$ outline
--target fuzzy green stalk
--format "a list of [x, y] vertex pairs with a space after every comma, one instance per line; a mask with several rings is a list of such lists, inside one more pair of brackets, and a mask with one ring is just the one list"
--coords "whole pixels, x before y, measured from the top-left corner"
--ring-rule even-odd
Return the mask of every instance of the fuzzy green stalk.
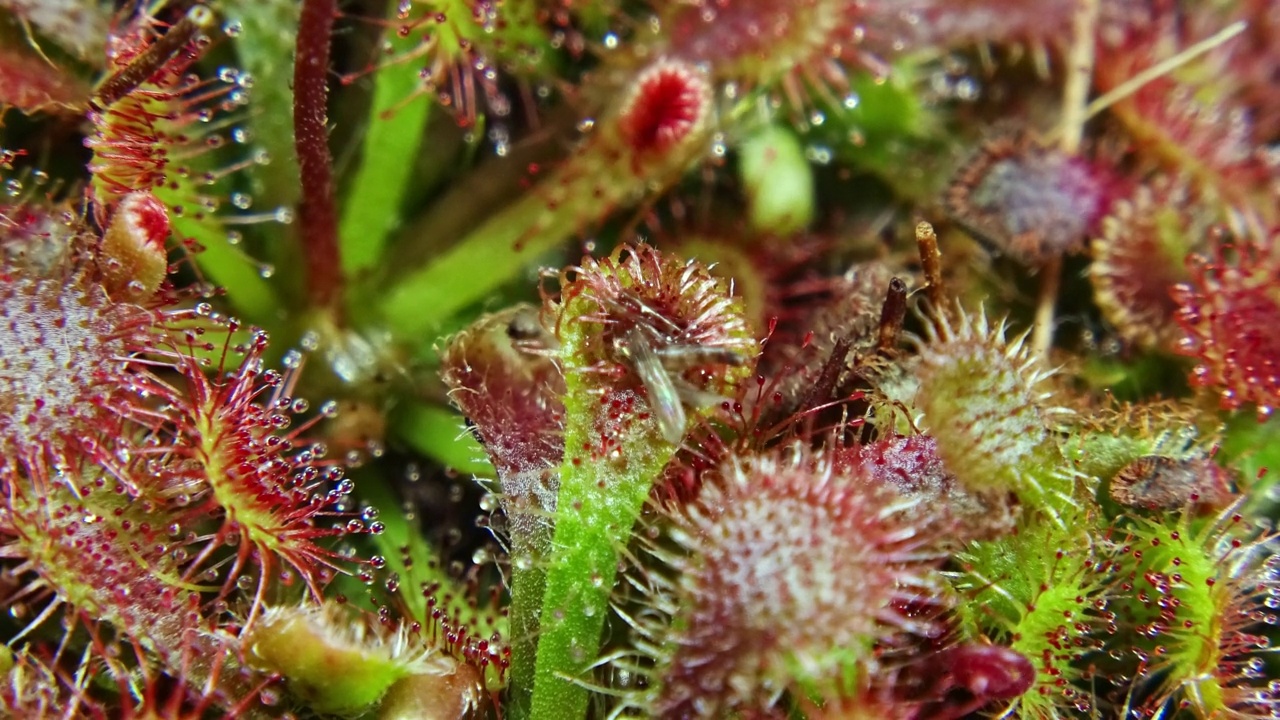
[[[510, 583], [511, 669], [511, 693], [507, 709], [511, 717], [518, 719], [530, 717], [532, 700], [536, 679], [536, 666], [539, 641], [539, 613], [546, 590], [546, 569], [535, 562], [528, 567], [513, 569]], [[546, 537], [537, 540], [545, 540], [542, 550], [550, 549], [550, 532]]]
[[658, 475], [676, 448], [664, 439], [654, 418], [636, 419], [635, 424], [619, 434], [617, 447], [600, 457], [576, 457], [581, 448], [596, 446], [603, 413], [608, 412], [593, 389], [599, 380], [573, 366], [583, 356], [592, 324], [571, 322], [562, 327], [566, 388], [565, 460], [562, 466], [552, 547], [557, 549], [545, 567], [545, 590], [540, 609], [512, 602], [513, 625], [528, 625], [529, 618], [536, 617], [539, 627], [535, 678], [530, 717], [534, 720], [571, 720], [585, 717], [589, 691], [579, 682], [588, 679], [589, 668], [596, 659], [611, 592], [617, 574], [618, 548], [624, 546]]
[[[562, 548], [552, 558], [546, 570], [546, 590], [543, 596], [531, 717], [535, 720], [585, 717], [588, 698], [587, 689], [573, 680], [584, 680], [590, 665], [596, 658], [610, 595], [617, 572], [617, 547], [625, 543], [656, 478], [674, 448], [663, 441], [655, 424], [622, 444], [622, 456], [648, 456], [649, 462], [624, 462], [616, 469], [605, 463], [566, 464], [562, 477], [553, 547]], [[571, 423], [565, 438], [571, 443], [584, 437], [584, 427]], [[653, 452], [662, 447], [668, 452]]]

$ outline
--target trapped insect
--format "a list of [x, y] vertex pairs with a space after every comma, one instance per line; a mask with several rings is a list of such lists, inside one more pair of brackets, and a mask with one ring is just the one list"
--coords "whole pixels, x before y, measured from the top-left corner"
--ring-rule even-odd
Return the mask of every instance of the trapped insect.
[[741, 366], [746, 361], [742, 355], [727, 348], [715, 348], [692, 344], [672, 343], [657, 345], [638, 327], [632, 327], [616, 345], [619, 356], [629, 363], [646, 389], [651, 409], [667, 442], [678, 443], [683, 437], [687, 423], [684, 403], [704, 404], [710, 394], [701, 392], [675, 373], [703, 365], [718, 364]]

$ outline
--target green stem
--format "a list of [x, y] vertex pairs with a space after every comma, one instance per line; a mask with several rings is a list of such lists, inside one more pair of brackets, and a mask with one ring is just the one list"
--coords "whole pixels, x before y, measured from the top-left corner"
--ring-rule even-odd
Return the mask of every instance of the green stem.
[[[579, 220], [574, 213], [553, 213], [548, 210], [546, 200], [536, 192], [531, 191], [425, 267], [405, 278], [380, 300], [383, 317], [399, 337], [410, 337], [422, 334], [460, 310], [485, 298], [502, 285], [514, 279], [538, 257], [556, 246], [577, 229]], [[537, 227], [538, 232], [530, 237], [530, 229]]]
[[511, 670], [511, 692], [508, 702], [511, 718], [528, 718], [535, 684], [541, 610], [546, 591], [547, 563], [553, 552], [553, 524], [547, 516], [530, 507], [530, 497], [521, 499], [507, 498], [505, 508], [510, 528], [512, 571], [510, 584]]
[[[546, 589], [546, 572], [544, 567], [535, 564], [529, 568], [513, 570], [510, 586], [511, 659], [511, 692], [509, 700], [509, 716], [516, 719], [529, 717], [536, 676], [536, 664], [538, 645], [539, 612]], [[550, 538], [549, 532], [546, 541], [549, 546]]]
[[[655, 425], [625, 444], [621, 456], [629, 459], [615, 462], [566, 462], [562, 474], [553, 547], [558, 548], [546, 570], [546, 590], [543, 597], [531, 718], [537, 720], [585, 718], [588, 700], [587, 689], [573, 680], [586, 681], [590, 666], [597, 657], [600, 639], [617, 570], [618, 548], [624, 545], [651, 489], [652, 483], [674, 448], [662, 440]], [[571, 428], [566, 434], [567, 447], [577, 447], [576, 441], [588, 427]], [[659, 447], [667, 452], [652, 452]]]
[[[421, 91], [420, 65], [408, 60], [385, 66], [377, 71], [368, 129], [363, 141], [361, 161], [344, 206], [340, 234], [344, 272], [351, 276], [374, 267], [380, 259], [388, 237], [401, 223], [400, 209], [409, 186], [432, 106], [431, 94]], [[410, 52], [420, 41], [419, 32], [401, 38], [395, 25], [387, 27], [384, 39], [396, 52]]]
[[454, 412], [441, 407], [408, 402], [397, 410], [393, 422], [397, 435], [416, 450], [461, 473], [491, 478], [495, 476], [495, 470], [486, 458], [484, 450], [470, 433], [466, 431], [462, 418]]
[[622, 207], [629, 206], [676, 183], [708, 148], [710, 122], [662, 153], [651, 153], [628, 142], [623, 131], [624, 119], [614, 114], [560, 167], [531, 190], [428, 265], [405, 276], [383, 298], [379, 306], [392, 331], [403, 337], [421, 335], [458, 311], [489, 296], [496, 289], [519, 276], [534, 259]]
[[568, 323], [563, 336], [566, 371], [566, 456], [562, 466], [552, 547], [556, 549], [545, 568], [545, 591], [538, 611], [519, 603], [526, 599], [513, 595], [512, 626], [525, 626], [536, 616], [539, 632], [531, 713], [533, 720], [574, 720], [585, 717], [589, 693], [581, 683], [588, 680], [589, 667], [596, 660], [611, 593], [617, 573], [618, 549], [624, 547], [656, 478], [676, 448], [663, 440], [655, 419], [637, 412], [628, 430], [617, 435], [618, 447], [586, 457], [576, 456], [582, 449], [599, 446], [600, 429], [607, 421], [608, 405], [602, 405], [595, 389], [598, 378], [571, 366], [586, 355], [582, 350], [589, 329], [587, 323]]

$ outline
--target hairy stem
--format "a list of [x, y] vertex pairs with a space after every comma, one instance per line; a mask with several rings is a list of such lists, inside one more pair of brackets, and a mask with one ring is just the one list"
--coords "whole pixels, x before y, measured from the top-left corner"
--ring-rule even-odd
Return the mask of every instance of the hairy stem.
[[300, 234], [305, 244], [304, 256], [307, 272], [307, 293], [313, 306], [335, 310], [341, 296], [342, 276], [332, 166], [327, 129], [327, 106], [330, 40], [336, 11], [336, 0], [304, 0], [299, 22], [294, 73], [294, 127], [302, 193], [298, 216]]
[[106, 107], [126, 96], [150, 78], [196, 37], [197, 33], [211, 25], [214, 17], [207, 7], [195, 6], [166, 32], [130, 62], [127, 66], [108, 77], [95, 88], [93, 102], [98, 107]]
[[[597, 656], [610, 595], [618, 570], [617, 548], [625, 544], [656, 477], [674, 448], [663, 441], [656, 422], [645, 431], [623, 441], [618, 462], [567, 458], [562, 471], [556, 524], [552, 546], [558, 549], [547, 568], [542, 602], [531, 717], [535, 720], [560, 720], [586, 717], [588, 692], [580, 683], [589, 679], [589, 668]], [[594, 424], [587, 413], [571, 414], [566, 433], [566, 447], [581, 447]], [[512, 608], [517, 614], [528, 609]]]
[[[511, 669], [511, 696], [508, 702], [508, 711], [512, 717], [517, 719], [529, 717], [536, 677], [536, 664], [539, 641], [538, 630], [542, 603], [546, 590], [546, 569], [535, 564], [530, 567], [513, 571], [510, 588], [511, 613], [510, 618], [512, 662]], [[534, 538], [527, 538], [523, 548], [519, 551], [531, 556], [536, 551], [543, 552], [549, 548], [551, 539], [549, 531]]]

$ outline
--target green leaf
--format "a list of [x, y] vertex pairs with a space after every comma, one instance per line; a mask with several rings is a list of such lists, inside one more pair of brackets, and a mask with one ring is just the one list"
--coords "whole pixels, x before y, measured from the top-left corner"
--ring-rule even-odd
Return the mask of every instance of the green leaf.
[[[193, 257], [205, 278], [224, 290], [227, 299], [243, 320], [265, 327], [274, 327], [278, 322], [279, 301], [274, 290], [263, 276], [261, 266], [228, 241], [227, 232], [216, 217], [207, 215], [202, 218], [178, 216], [172, 218], [171, 222], [175, 236], [192, 239], [204, 249]], [[177, 189], [168, 186], [155, 188], [155, 195], [169, 207], [183, 203], [183, 199], [196, 193], [181, 180]]]
[[399, 594], [415, 620], [426, 625], [429, 620], [426, 613], [427, 603], [421, 589], [438, 582], [453, 598], [466, 595], [448, 575], [443, 562], [436, 550], [426, 540], [417, 524], [406, 517], [403, 504], [381, 476], [358, 477], [357, 488], [361, 499], [379, 511], [378, 520], [383, 523], [384, 529], [382, 533], [370, 536], [378, 552], [386, 561], [385, 569], [399, 577]]
[[1249, 491], [1250, 496], [1247, 507], [1254, 513], [1274, 517], [1280, 509], [1280, 503], [1271, 495], [1280, 475], [1280, 420], [1274, 417], [1260, 424], [1252, 413], [1238, 413], [1229, 421], [1221, 448], [1223, 460], [1235, 467], [1240, 474], [1242, 483]]
[[448, 467], [463, 473], [490, 478], [495, 477], [495, 470], [488, 460], [482, 447], [465, 427], [463, 419], [453, 411], [441, 407], [407, 402], [396, 413], [391, 423], [397, 435], [416, 450]]

